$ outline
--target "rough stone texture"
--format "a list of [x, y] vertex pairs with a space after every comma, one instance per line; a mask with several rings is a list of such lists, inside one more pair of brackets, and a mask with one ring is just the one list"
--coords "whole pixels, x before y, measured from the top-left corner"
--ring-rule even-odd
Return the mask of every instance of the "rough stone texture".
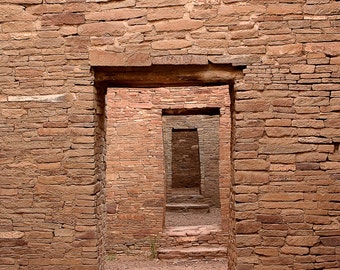
[[[121, 200], [125, 196], [107, 192], [114, 183], [116, 171], [109, 168], [105, 176], [105, 89], [94, 88], [95, 75], [90, 66], [148, 66], [156, 64], [165, 65], [208, 65], [208, 60], [219, 65], [230, 64], [243, 69], [244, 77], [237, 77], [231, 87], [232, 129], [228, 121], [222, 124], [225, 134], [232, 132], [232, 155], [226, 142], [219, 156], [231, 156], [231, 161], [220, 162], [220, 181], [233, 184], [222, 187], [221, 205], [229, 205], [221, 209], [229, 235], [228, 253], [230, 269], [339, 269], [339, 188], [340, 172], [339, 143], [340, 78], [339, 63], [340, 54], [339, 23], [340, 2], [333, 0], [265, 0], [261, 1], [209, 0], [120, 0], [6, 0], [0, 2], [0, 208], [0, 269], [101, 269], [104, 258], [104, 246], [119, 244], [120, 236], [105, 234], [105, 224], [131, 220], [138, 225], [143, 217], [137, 210], [133, 216], [118, 211], [115, 200]], [[159, 218], [163, 215], [158, 203], [153, 209], [154, 200], [165, 195], [157, 185], [157, 191], [144, 208], [153, 214], [157, 231], [163, 230]], [[151, 158], [146, 171], [151, 173], [150, 178], [161, 175], [162, 164]], [[154, 116], [148, 99], [138, 106], [150, 116]], [[139, 194], [140, 188], [124, 185], [121, 192], [129, 191], [132, 197]], [[122, 166], [129, 172], [132, 160], [121, 158]], [[142, 152], [149, 148], [133, 143]], [[172, 102], [171, 98], [162, 103], [165, 107]], [[122, 127], [121, 133], [130, 132], [126, 127]], [[131, 159], [133, 149], [126, 152]], [[143, 127], [135, 124], [137, 131]], [[119, 147], [110, 142], [109, 147]], [[157, 184], [150, 180], [150, 187]]]

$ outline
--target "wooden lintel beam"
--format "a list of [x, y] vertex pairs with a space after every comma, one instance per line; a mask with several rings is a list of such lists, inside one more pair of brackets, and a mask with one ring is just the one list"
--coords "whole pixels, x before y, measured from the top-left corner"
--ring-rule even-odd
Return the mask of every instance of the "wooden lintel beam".
[[229, 84], [236, 79], [243, 77], [242, 68], [229, 65], [218, 65], [210, 64], [208, 65], [187, 65], [169, 66], [161, 65], [146, 67], [93, 67], [95, 75], [95, 84], [107, 87], [154, 87], [171, 86], [204, 85], [218, 85]]

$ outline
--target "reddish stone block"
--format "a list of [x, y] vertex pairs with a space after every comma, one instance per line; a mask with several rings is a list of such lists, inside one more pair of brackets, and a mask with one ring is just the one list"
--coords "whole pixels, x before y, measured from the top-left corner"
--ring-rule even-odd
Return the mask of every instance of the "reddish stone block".
[[303, 193], [266, 193], [259, 196], [259, 200], [270, 201], [295, 201], [302, 200], [303, 198]]
[[306, 46], [305, 50], [308, 52], [318, 53], [321, 52], [327, 54], [327, 55], [336, 56], [340, 55], [340, 42], [325, 42], [321, 43], [307, 43]]
[[282, 247], [280, 251], [285, 254], [301, 255], [305, 255], [309, 253], [309, 248], [305, 247], [297, 247], [289, 246], [285, 246], [283, 247]]
[[236, 227], [236, 233], [243, 234], [250, 234], [255, 233], [259, 231], [261, 227], [261, 223], [260, 222], [252, 221], [240, 221], [242, 222], [237, 222]]
[[282, 15], [293, 14], [298, 14], [302, 13], [302, 5], [300, 4], [269, 4], [266, 11], [267, 11], [268, 14]]
[[121, 53], [107, 52], [99, 50], [92, 50], [94, 51], [90, 51], [89, 60], [90, 58], [90, 63], [94, 66], [147, 66], [151, 65], [151, 62], [150, 55], [146, 53], [130, 53], [132, 54], [125, 53]]
[[308, 163], [304, 162], [306, 163], [297, 163], [296, 165], [296, 169], [299, 170], [303, 171], [306, 170], [304, 171], [313, 170], [319, 170], [320, 168], [320, 164], [318, 163], [314, 163], [310, 162]]
[[178, 6], [183, 5], [187, 3], [186, 0], [167, 0], [169, 1], [163, 0], [159, 1], [155, 0], [141, 0], [140, 2], [139, 0], [136, 6], [139, 7], [159, 7], [174, 6]]
[[306, 14], [317, 15], [326, 15], [337, 14], [337, 10], [338, 12], [340, 10], [340, 6], [338, 2], [329, 3], [329, 4], [326, 2], [321, 4], [307, 5], [304, 6], [303, 10]]
[[268, 46], [267, 50], [267, 54], [273, 56], [293, 55], [299, 55], [302, 51], [302, 44], [287, 44], [287, 45], [269, 46]]
[[192, 45], [192, 42], [187, 40], [183, 40], [178, 39], [174, 40], [164, 40], [156, 41], [152, 43], [152, 48], [158, 50], [173, 50], [180, 49], [184, 48], [189, 47]]
[[125, 20], [146, 16], [147, 14], [147, 10], [145, 9], [137, 9], [133, 8], [135, 9], [116, 9], [108, 10], [97, 12], [92, 12], [85, 15], [86, 20], [89, 21], [112, 21]]
[[279, 224], [283, 222], [283, 220], [281, 216], [279, 215], [271, 215], [260, 214], [256, 215], [256, 220], [259, 222], [264, 223], [275, 224]]
[[269, 182], [269, 175], [267, 172], [247, 171], [239, 171], [235, 173], [235, 180], [237, 184], [257, 185], [261, 185], [265, 184]]
[[154, 24], [156, 31], [161, 32], [177, 31], [194, 30], [199, 28], [203, 26], [203, 22], [199, 20], [179, 19], [177, 20], [172, 20], [165, 22], [157, 22]]
[[286, 241], [288, 245], [306, 247], [310, 247], [315, 245], [320, 241], [320, 237], [318, 236], [287, 236], [287, 237]]
[[244, 101], [238, 101], [236, 104], [236, 108], [235, 106], [236, 111], [241, 112], [256, 112], [265, 111], [269, 109], [270, 104], [268, 101], [264, 100], [246, 100]]
[[314, 73], [315, 69], [315, 65], [305, 65], [299, 64], [301, 65], [294, 65], [290, 67], [291, 74], [292, 73], [299, 73], [297, 74], [304, 73]]
[[249, 160], [236, 160], [234, 161], [234, 165], [236, 170], [253, 171], [265, 171], [269, 169], [269, 162], [266, 161], [261, 159], [251, 159]]
[[44, 15], [42, 19], [42, 24], [47, 26], [52, 25], [60, 26], [61, 25], [77, 25], [85, 23], [85, 15], [83, 14], [78, 13], [74, 13], [68, 12], [70, 13], [64, 13], [52, 15]]
[[204, 65], [208, 63], [208, 60], [206, 56], [198, 55], [171, 55], [167, 56], [153, 57], [152, 62], [152, 64], [157, 65]]
[[97, 36], [109, 35], [112, 36], [119, 36], [123, 35], [126, 31], [124, 23], [120, 22], [98, 22], [100, 23], [96, 23], [84, 24], [78, 27], [78, 32], [80, 35]]
[[[147, 16], [148, 21], [155, 21], [163, 19], [178, 19], [183, 18], [183, 13], [184, 15], [185, 11], [184, 7], [168, 7], [164, 8], [160, 8], [154, 9], [148, 11]], [[195, 19], [194, 16], [193, 19]]]

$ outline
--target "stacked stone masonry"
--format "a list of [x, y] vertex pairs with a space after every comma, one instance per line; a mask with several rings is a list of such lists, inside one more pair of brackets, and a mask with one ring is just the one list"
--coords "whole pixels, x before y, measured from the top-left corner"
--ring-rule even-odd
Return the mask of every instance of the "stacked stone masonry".
[[[157, 65], [182, 66], [230, 65], [243, 72], [244, 76], [235, 78], [229, 85], [231, 100], [231, 124], [223, 125], [227, 134], [231, 133], [231, 147], [219, 154], [229, 156], [220, 165], [220, 178], [227, 178], [226, 190], [221, 197], [222, 211], [228, 220], [224, 229], [228, 232], [228, 256], [230, 269], [246, 270], [339, 269], [340, 237], [339, 223], [340, 143], [340, 2], [335, 0], [40, 0], [2, 0], [0, 4], [0, 250], [0, 269], [82, 269], [87, 270], [104, 269], [105, 247], [109, 250], [120, 243], [120, 238], [109, 230], [116, 211], [112, 203], [119, 195], [110, 192], [110, 187], [116, 183], [106, 165], [107, 146], [120, 147], [108, 142], [106, 116], [109, 112], [104, 92], [116, 91], [94, 86], [96, 76], [93, 67], [148, 67]], [[154, 222], [157, 229], [162, 230], [161, 210], [157, 204]], [[155, 160], [150, 161], [158, 176], [164, 165]], [[146, 145], [134, 143], [135, 151], [145, 151]], [[161, 136], [161, 130], [150, 130], [150, 136]], [[159, 193], [151, 194], [153, 200], [164, 195], [157, 186]], [[146, 181], [141, 184], [146, 190], [155, 183]], [[116, 88], [120, 94], [127, 90]], [[204, 73], [207, 80], [212, 73]], [[127, 232], [134, 227], [126, 227]]]

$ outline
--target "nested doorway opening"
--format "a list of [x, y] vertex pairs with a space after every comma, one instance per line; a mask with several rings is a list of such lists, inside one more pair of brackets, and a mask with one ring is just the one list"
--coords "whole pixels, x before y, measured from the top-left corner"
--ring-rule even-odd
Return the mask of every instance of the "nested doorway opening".
[[163, 134], [164, 155], [166, 178], [166, 200], [165, 227], [180, 226], [217, 225], [221, 225], [220, 206], [220, 185], [219, 181], [220, 157], [220, 140], [219, 136], [220, 120], [220, 108], [214, 108], [202, 107], [204, 108], [188, 109], [181, 109], [163, 110], [162, 114]]
[[[165, 221], [168, 185], [165, 152], [164, 137], [164, 120], [173, 117], [197, 118], [197, 122], [211, 121], [215, 123], [214, 129], [217, 134], [217, 143], [214, 152], [219, 157], [203, 161], [202, 156], [210, 157], [204, 153], [204, 146], [210, 143], [200, 144], [202, 128], [200, 125], [171, 127], [169, 134], [172, 134], [172, 129], [196, 129], [198, 134], [201, 178], [200, 195], [205, 194], [208, 185], [201, 179], [206, 179], [207, 171], [217, 171], [217, 188], [219, 197], [217, 201], [221, 210], [220, 227], [224, 235], [231, 235], [230, 226], [232, 215], [230, 214], [231, 186], [230, 144], [231, 130], [230, 99], [229, 87], [234, 79], [242, 75], [241, 71], [229, 66], [208, 66], [181, 66], [171, 67], [167, 66], [144, 68], [98, 67], [94, 68], [97, 89], [102, 89], [106, 96], [106, 184], [105, 188], [106, 210], [106, 234], [105, 239], [107, 252], [136, 254], [150, 248], [150, 239], [154, 237], [163, 237], [166, 226]], [[207, 170], [203, 167], [210, 162], [217, 165], [216, 170]]]
[[171, 162], [172, 172], [172, 176], [171, 189], [190, 189], [195, 190], [199, 194], [201, 194], [201, 176], [200, 165], [199, 148], [199, 144], [198, 133], [197, 128], [192, 128], [184, 129], [172, 128], [172, 137], [171, 141], [172, 145], [172, 158]]

